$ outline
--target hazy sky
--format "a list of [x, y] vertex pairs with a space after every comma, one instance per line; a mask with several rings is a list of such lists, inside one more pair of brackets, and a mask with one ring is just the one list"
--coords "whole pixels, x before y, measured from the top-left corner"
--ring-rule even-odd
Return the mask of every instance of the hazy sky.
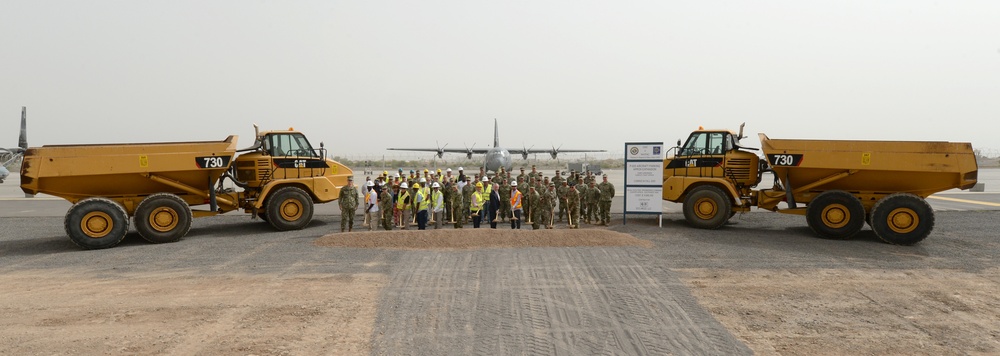
[[485, 1], [4, 1], [0, 2], [0, 119], [0, 146], [15, 146], [21, 105], [28, 107], [30, 144], [216, 140], [239, 133], [243, 147], [250, 145], [254, 121], [266, 129], [294, 127], [339, 155], [383, 154], [386, 147], [433, 147], [436, 141], [454, 147], [491, 145], [493, 118], [500, 120], [501, 145], [604, 149], [621, 152], [625, 141], [675, 141], [699, 126], [734, 129], [746, 121], [750, 146], [759, 146], [755, 133], [764, 132], [774, 138], [807, 138], [971, 141], [977, 148], [1000, 152], [1000, 1]]

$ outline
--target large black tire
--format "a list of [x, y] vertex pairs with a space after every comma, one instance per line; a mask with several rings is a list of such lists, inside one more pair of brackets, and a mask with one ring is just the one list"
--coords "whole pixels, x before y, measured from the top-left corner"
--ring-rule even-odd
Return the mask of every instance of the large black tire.
[[280, 231], [295, 230], [302, 229], [310, 223], [313, 215], [313, 202], [309, 195], [302, 189], [295, 187], [283, 187], [274, 192], [267, 200], [266, 206], [267, 220], [274, 228]]
[[879, 238], [888, 243], [902, 245], [912, 245], [926, 238], [933, 229], [935, 221], [933, 209], [926, 201], [918, 196], [907, 193], [894, 193], [880, 200], [874, 205], [871, 215], [871, 227]]
[[165, 243], [178, 241], [187, 234], [190, 229], [193, 218], [192, 211], [186, 202], [176, 195], [168, 193], [159, 193], [148, 196], [137, 206], [134, 217], [135, 228], [144, 239], [152, 243]]
[[104, 198], [88, 198], [75, 203], [67, 212], [64, 219], [64, 227], [67, 234], [74, 243], [85, 249], [102, 249], [112, 247], [120, 243], [127, 233], [129, 221], [127, 213], [123, 207], [111, 200]]
[[705, 229], [716, 229], [724, 225], [732, 215], [732, 204], [728, 196], [720, 188], [713, 186], [700, 186], [692, 190], [687, 196], [683, 205], [683, 209], [685, 217], [689, 224], [695, 227]]
[[806, 211], [807, 223], [816, 234], [826, 239], [849, 239], [858, 233], [864, 226], [866, 218], [865, 208], [860, 200], [848, 192], [837, 190], [832, 190], [821, 193], [808, 204]]

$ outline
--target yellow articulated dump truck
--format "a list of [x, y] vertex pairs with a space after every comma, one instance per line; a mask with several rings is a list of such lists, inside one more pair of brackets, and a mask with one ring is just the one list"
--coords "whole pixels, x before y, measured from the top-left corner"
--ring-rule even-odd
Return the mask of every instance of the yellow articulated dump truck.
[[[233, 135], [221, 141], [83, 145], [52, 145], [30, 148], [25, 152], [21, 172], [21, 189], [28, 194], [42, 193], [60, 197], [74, 203], [64, 218], [65, 229], [71, 240], [85, 249], [109, 248], [119, 243], [129, 230], [129, 217], [134, 217], [134, 227], [144, 239], [154, 243], [174, 242], [186, 235], [194, 217], [206, 217], [240, 209], [265, 220], [279, 231], [302, 229], [312, 220], [314, 204], [337, 200], [340, 189], [353, 173], [348, 167], [327, 158], [325, 148], [314, 149], [304, 135], [291, 129], [287, 131], [259, 131], [255, 125], [256, 143], [248, 149], [237, 150], [237, 136]], [[207, 206], [195, 211], [190, 206]], [[228, 178], [233, 184], [223, 184]]]
[[[748, 212], [752, 207], [789, 214], [805, 215], [808, 224], [816, 234], [824, 238], [847, 239], [859, 232], [867, 222], [878, 237], [891, 244], [910, 245], [925, 239], [934, 227], [934, 212], [924, 199], [934, 193], [955, 188], [968, 189], [976, 185], [978, 169], [971, 143], [892, 141], [806, 140], [772, 139], [763, 134], [759, 134], [764, 156], [758, 156], [757, 149], [740, 146], [743, 130], [742, 124], [739, 133], [723, 130], [699, 130], [692, 133], [682, 146], [679, 140], [671, 156], [663, 161], [663, 200], [682, 203], [686, 221], [695, 227], [709, 229], [719, 228], [738, 212]], [[769, 189], [756, 189], [766, 171], [774, 174], [774, 186]]]

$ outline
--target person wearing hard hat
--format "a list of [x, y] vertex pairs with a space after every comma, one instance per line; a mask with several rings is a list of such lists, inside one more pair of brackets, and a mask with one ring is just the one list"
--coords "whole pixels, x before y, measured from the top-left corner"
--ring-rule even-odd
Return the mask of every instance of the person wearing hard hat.
[[430, 196], [430, 213], [433, 214], [434, 226], [435, 229], [440, 229], [443, 220], [444, 204], [443, 194], [441, 191], [440, 183], [436, 182], [432, 182], [432, 190]]
[[463, 167], [459, 167], [458, 169], [459, 173], [458, 178], [459, 181], [466, 181], [467, 179], [466, 174], [465, 176]]
[[518, 183], [515, 181], [510, 183], [511, 188], [510, 193], [511, 196], [509, 201], [513, 216], [510, 221], [511, 225], [511, 229], [520, 229], [521, 227], [522, 204], [523, 194], [517, 189]]
[[375, 187], [375, 183], [369, 180], [366, 184], [368, 188], [368, 191], [366, 195], [366, 208], [365, 212], [368, 223], [369, 231], [373, 231], [377, 225], [376, 220], [379, 216], [378, 212], [379, 212], [378, 198], [379, 194]]
[[341, 212], [341, 232], [352, 231], [353, 225], [353, 220], [358, 204], [358, 192], [353, 183], [353, 176], [347, 176], [347, 185], [341, 187], [338, 201]]
[[479, 228], [481, 223], [482, 215], [486, 213], [483, 209], [485, 207], [484, 186], [483, 182], [477, 182], [475, 185], [475, 192], [472, 193], [470, 208], [473, 218], [473, 228]]
[[451, 168], [447, 168], [445, 172], [444, 180], [446, 181], [450, 181], [453, 180], [452, 170]]
[[[429, 197], [425, 194], [425, 190], [421, 188], [420, 183], [413, 185], [416, 189], [416, 196], [415, 201], [417, 213], [416, 218], [418, 230], [425, 230], [428, 219]], [[425, 180], [422, 177], [421, 180]]]
[[409, 222], [410, 215], [411, 197], [407, 182], [402, 182], [399, 186], [399, 192], [396, 201], [396, 209], [399, 211], [400, 229], [405, 230], [407, 229]]
[[490, 184], [490, 181], [487, 176], [483, 175], [482, 178], [482, 183], [484, 187], [485, 198], [485, 202], [484, 206], [488, 205], [492, 191], [493, 191], [492, 184]]

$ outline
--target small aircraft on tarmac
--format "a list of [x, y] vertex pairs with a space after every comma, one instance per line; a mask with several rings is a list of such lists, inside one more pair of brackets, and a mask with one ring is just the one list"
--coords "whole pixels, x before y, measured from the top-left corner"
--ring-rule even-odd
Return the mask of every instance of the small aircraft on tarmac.
[[447, 143], [444, 147], [430, 148], [387, 148], [387, 150], [434, 152], [438, 158], [442, 158], [444, 153], [464, 153], [469, 160], [475, 154], [485, 154], [483, 165], [487, 171], [497, 172], [502, 167], [509, 172], [512, 166], [512, 153], [521, 155], [524, 160], [527, 160], [529, 154], [542, 153], [547, 153], [555, 160], [560, 152], [561, 153], [607, 152], [605, 150], [592, 150], [564, 149], [553, 147], [550, 149], [534, 149], [530, 148], [512, 149], [503, 148], [499, 144], [498, 126], [496, 118], [494, 121], [494, 142], [492, 148], [481, 148], [477, 149], [474, 147], [462, 149], [455, 148], [451, 149], [446, 149]]
[[22, 107], [20, 131], [18, 147], [14, 148], [0, 148], [0, 184], [9, 176], [10, 172], [7, 166], [21, 158], [24, 152], [28, 147], [26, 137], [26, 107]]

